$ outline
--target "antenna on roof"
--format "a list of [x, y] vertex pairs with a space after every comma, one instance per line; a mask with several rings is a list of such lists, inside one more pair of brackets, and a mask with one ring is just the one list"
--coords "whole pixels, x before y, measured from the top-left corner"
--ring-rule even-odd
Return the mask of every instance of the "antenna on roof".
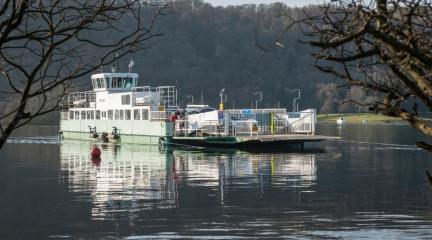
[[116, 69], [118, 73], [119, 71], [119, 55], [120, 54], [116, 53]]
[[131, 59], [129, 65], [128, 64], [129, 70], [129, 72], [130, 74], [134, 65], [134, 62], [132, 58]]

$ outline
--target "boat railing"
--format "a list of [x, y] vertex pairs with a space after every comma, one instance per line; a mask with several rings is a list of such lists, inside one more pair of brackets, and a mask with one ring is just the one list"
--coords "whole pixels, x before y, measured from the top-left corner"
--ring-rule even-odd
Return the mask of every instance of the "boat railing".
[[[274, 122], [275, 128], [274, 126], [275, 131], [273, 131], [277, 134], [290, 133], [297, 134], [301, 133], [302, 134], [314, 134], [315, 132], [316, 115], [314, 109], [310, 109], [305, 111], [293, 113], [289, 113], [285, 115], [275, 115]], [[290, 117], [290, 115], [298, 115], [298, 117]]]
[[162, 86], [154, 87], [144, 86], [142, 87], [137, 87], [133, 88], [133, 95], [134, 101], [133, 101], [135, 105], [156, 106], [177, 106], [177, 91], [175, 86]]
[[175, 126], [176, 136], [182, 136], [189, 137], [209, 135], [238, 136], [254, 136], [280, 134], [315, 134], [316, 112], [314, 109], [310, 109], [299, 112], [269, 112], [255, 113], [225, 112], [223, 118], [216, 120], [199, 120], [195, 121], [187, 120], [177, 120]]
[[206, 120], [201, 123], [199, 127], [195, 125], [188, 120], [182, 120], [184, 119], [180, 120], [176, 120], [175, 123], [175, 136], [184, 137], [192, 137], [215, 136], [220, 136], [225, 135], [225, 133], [220, 124], [218, 120]]
[[256, 121], [257, 133], [260, 135], [266, 135], [273, 134], [274, 130], [274, 124], [273, 119], [275, 115], [280, 114], [287, 114], [283, 112], [277, 113], [269, 111], [264, 111], [255, 113], [249, 112], [231, 112], [226, 114], [225, 116], [228, 120], [226, 123], [229, 133], [235, 135], [234, 129], [234, 123], [240, 123], [246, 121]]
[[96, 96], [95, 92], [91, 91], [88, 91], [84, 92], [79, 92], [69, 93], [66, 98], [67, 104], [70, 107], [80, 107], [85, 108], [94, 107], [95, 105], [96, 100]]
[[258, 122], [255, 120], [250, 119], [248, 120], [232, 121], [233, 131], [233, 135], [236, 136], [258, 136], [259, 134], [258, 126]]
[[286, 113], [286, 109], [282, 108], [266, 108], [262, 109], [229, 109], [223, 110], [227, 113], [232, 114], [256, 114], [275, 113]]
[[151, 111], [150, 114], [150, 120], [157, 121], [166, 121], [170, 119], [171, 113], [167, 111]]

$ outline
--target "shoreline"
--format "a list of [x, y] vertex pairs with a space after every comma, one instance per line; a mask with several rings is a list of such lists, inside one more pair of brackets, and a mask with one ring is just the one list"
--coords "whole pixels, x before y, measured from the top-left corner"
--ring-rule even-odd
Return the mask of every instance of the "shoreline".
[[336, 124], [336, 120], [341, 117], [345, 118], [345, 123], [343, 124], [396, 124], [403, 124], [406, 122], [405, 121], [399, 118], [386, 116], [380, 114], [366, 113], [348, 113], [340, 114], [342, 113], [338, 113], [336, 114], [318, 114], [317, 117], [317, 122], [320, 123], [332, 123]]

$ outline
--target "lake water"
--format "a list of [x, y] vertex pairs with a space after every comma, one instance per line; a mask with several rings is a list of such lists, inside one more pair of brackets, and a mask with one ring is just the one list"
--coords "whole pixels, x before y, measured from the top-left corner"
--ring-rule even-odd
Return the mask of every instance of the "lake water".
[[245, 152], [230, 150], [211, 150], [177, 149], [161, 151], [156, 147], [140, 145], [102, 146], [102, 161], [91, 160], [88, 154], [92, 145], [88, 142], [70, 141], [59, 143], [55, 137], [56, 129], [45, 127], [28, 127], [20, 131], [0, 152], [0, 239], [41, 239], [45, 238], [98, 239], [116, 238], [135, 239], [233, 239], [276, 238], [299, 239], [432, 239], [432, 187], [426, 179], [425, 170], [432, 169], [432, 154], [416, 148], [413, 142], [424, 137], [405, 125], [347, 125], [342, 127], [321, 124], [318, 128], [321, 134], [342, 136], [344, 140], [309, 144], [305, 152]]

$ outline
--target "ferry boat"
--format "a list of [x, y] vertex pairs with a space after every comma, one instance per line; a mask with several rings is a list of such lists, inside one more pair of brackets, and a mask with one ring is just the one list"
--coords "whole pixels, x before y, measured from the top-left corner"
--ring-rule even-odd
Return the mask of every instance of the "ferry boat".
[[138, 73], [124, 73], [114, 72], [93, 74], [91, 77], [93, 91], [71, 93], [65, 98], [66, 109], [61, 113], [60, 130], [61, 136], [65, 139], [75, 139], [96, 140], [106, 142], [115, 142], [149, 144], [154, 144], [169, 143], [172, 139], [174, 127], [173, 122], [169, 121], [172, 113], [178, 110], [177, 101], [177, 91], [175, 86], [162, 86], [154, 87], [146, 86], [138, 87]]
[[224, 109], [224, 104], [226, 97], [221, 90], [221, 102], [218, 110], [206, 105], [188, 105], [185, 109], [180, 109], [177, 103], [177, 90], [175, 86], [141, 87], [137, 86], [139, 74], [130, 72], [131, 66], [128, 73], [121, 73], [117, 72], [92, 74], [91, 78], [93, 91], [71, 93], [65, 98], [66, 109], [61, 113], [60, 134], [65, 139], [83, 139], [117, 143], [121, 142], [126, 143], [151, 144], [182, 146], [196, 146], [233, 147], [238, 148], [264, 146], [298, 146], [303, 148], [305, 142], [311, 142], [335, 138], [333, 137], [315, 135], [316, 115], [315, 109], [308, 109], [303, 111], [289, 112], [284, 108], [268, 109]]

